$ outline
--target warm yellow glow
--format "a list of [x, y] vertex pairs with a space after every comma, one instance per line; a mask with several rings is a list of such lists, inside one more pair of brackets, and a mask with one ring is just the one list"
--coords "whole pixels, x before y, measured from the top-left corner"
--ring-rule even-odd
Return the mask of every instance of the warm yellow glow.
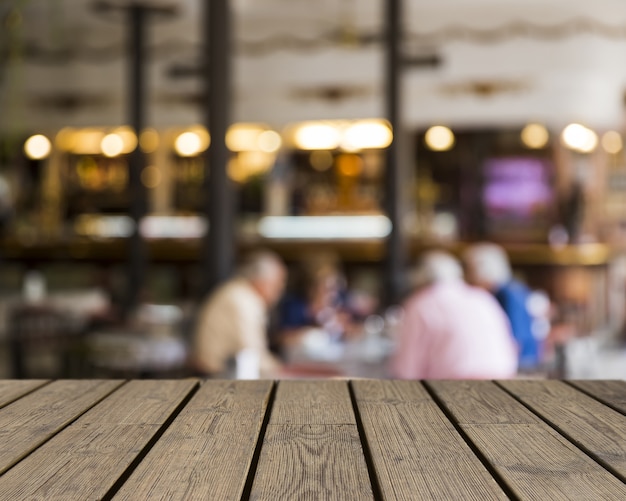
[[266, 130], [260, 134], [257, 139], [257, 143], [260, 150], [267, 153], [273, 153], [279, 150], [281, 146], [282, 142], [281, 136], [277, 132], [273, 130]]
[[257, 150], [258, 151], [245, 151], [239, 153], [228, 162], [227, 171], [230, 178], [239, 183], [244, 182], [250, 177], [262, 174], [268, 171], [272, 166], [275, 159], [275, 155]]
[[105, 135], [102, 130], [85, 128], [76, 131], [74, 135], [73, 146], [71, 152], [77, 154], [93, 154], [93, 155], [101, 153], [101, 142]]
[[247, 173], [245, 167], [239, 160], [237, 157], [232, 157], [229, 161], [227, 165], [227, 172], [229, 177], [234, 181], [239, 183], [243, 183], [247, 177]]
[[623, 141], [621, 136], [619, 132], [615, 131], [607, 131], [602, 137], [601, 143], [605, 151], [611, 154], [617, 154], [622, 150], [623, 146]]
[[239, 161], [245, 168], [249, 176], [250, 175], [256, 175], [268, 171], [273, 164], [275, 156], [261, 151], [248, 151], [239, 153]]
[[55, 137], [55, 145], [59, 150], [64, 151], [71, 151], [74, 149], [76, 142], [76, 130], [70, 127], [65, 127], [58, 132]]
[[200, 140], [200, 152], [205, 151], [209, 147], [210, 143], [210, 135], [206, 128], [202, 125], [194, 125], [189, 128], [188, 131], [196, 134]]
[[323, 151], [314, 151], [310, 154], [309, 159], [312, 167], [317, 171], [323, 172], [329, 169], [333, 164], [333, 155], [328, 151], [321, 150]]
[[136, 135], [132, 127], [126, 126], [122, 126], [115, 129], [113, 133], [118, 135], [123, 141], [123, 146], [122, 153], [126, 154], [130, 153], [136, 149], [138, 141]]
[[103, 154], [108, 157], [115, 157], [120, 155], [124, 150], [124, 142], [121, 136], [115, 133], [106, 135], [101, 142], [101, 149]]
[[530, 123], [524, 127], [521, 133], [521, 138], [523, 142], [528, 148], [535, 149], [539, 149], [543, 148], [547, 145], [549, 138], [548, 130], [543, 125], [536, 123]]
[[188, 157], [196, 155], [202, 151], [202, 141], [198, 134], [194, 132], [184, 132], [176, 138], [174, 147], [176, 151], [179, 155], [184, 157]]
[[433, 126], [426, 131], [425, 138], [426, 145], [432, 150], [437, 151], [444, 151], [449, 150], [454, 146], [455, 140], [454, 134], [448, 127], [442, 126]]
[[141, 173], [141, 180], [143, 185], [148, 188], [156, 188], [160, 184], [162, 177], [161, 170], [157, 167], [153, 165], [144, 168]]
[[36, 160], [40, 160], [46, 158], [50, 154], [51, 148], [51, 142], [46, 136], [39, 134], [31, 136], [27, 139], [24, 145], [24, 150], [27, 156], [32, 159]]
[[140, 147], [144, 153], [151, 153], [155, 152], [158, 148], [160, 140], [159, 139], [159, 135], [156, 129], [151, 128], [147, 128], [142, 131], [140, 135], [139, 140]]
[[228, 149], [234, 152], [247, 151], [252, 151], [257, 149], [257, 144], [258, 138], [263, 129], [256, 125], [244, 124], [236, 124], [228, 128], [225, 140]]
[[347, 151], [356, 151], [364, 149], [378, 149], [388, 147], [394, 137], [389, 126], [385, 121], [379, 120], [361, 120], [350, 125], [345, 129], [341, 143], [341, 148]]
[[340, 142], [341, 136], [340, 132], [336, 126], [326, 123], [321, 123], [309, 122], [301, 125], [296, 129], [294, 140], [297, 148], [305, 150], [331, 150], [337, 148]]
[[336, 161], [337, 169], [342, 176], [349, 177], [355, 177], [361, 174], [363, 168], [363, 164], [362, 160], [358, 155], [352, 154], [342, 154], [337, 157]]
[[597, 134], [592, 130], [578, 123], [572, 123], [565, 128], [562, 133], [562, 140], [567, 147], [575, 151], [582, 153], [590, 153], [596, 148], [598, 141]]

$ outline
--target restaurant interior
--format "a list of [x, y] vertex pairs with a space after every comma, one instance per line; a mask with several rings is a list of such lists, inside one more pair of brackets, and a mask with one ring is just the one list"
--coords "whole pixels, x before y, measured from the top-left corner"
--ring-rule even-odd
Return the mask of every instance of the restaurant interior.
[[346, 291], [362, 319], [359, 334], [341, 340], [315, 332], [287, 350], [290, 361], [329, 375], [384, 378], [412, 265], [425, 249], [445, 249], [458, 256], [473, 242], [495, 242], [505, 249], [516, 277], [534, 291], [537, 333], [545, 349], [545, 361], [534, 377], [626, 379], [626, 151], [626, 5], [620, 0], [403, 0], [317, 0], [245, 0], [206, 2], [199, 0], [3, 0], [0, 9], [0, 377], [186, 377], [190, 338], [200, 300], [231, 273], [241, 256], [254, 249], [269, 249], [280, 255], [292, 273], [306, 259], [323, 256], [339, 268]]

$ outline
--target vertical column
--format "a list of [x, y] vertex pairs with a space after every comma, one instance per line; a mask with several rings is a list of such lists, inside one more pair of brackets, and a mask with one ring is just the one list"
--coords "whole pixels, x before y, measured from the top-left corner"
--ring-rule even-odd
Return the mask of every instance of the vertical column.
[[231, 274], [234, 260], [235, 214], [234, 191], [227, 175], [227, 168], [229, 153], [225, 143], [225, 137], [230, 121], [230, 95], [231, 19], [228, 0], [213, 0], [205, 2], [204, 25], [204, 78], [207, 101], [205, 120], [211, 136], [211, 143], [205, 158], [205, 172], [206, 214], [209, 221], [209, 229], [205, 243], [203, 259], [204, 279], [203, 295], [207, 293]]
[[[131, 309], [138, 304], [145, 276], [147, 255], [144, 242], [139, 232], [139, 222], [145, 214], [147, 209], [146, 198], [146, 191], [141, 181], [141, 172], [144, 166], [144, 158], [138, 142], [136, 148], [129, 156], [129, 171], [130, 215], [136, 225], [129, 241], [128, 258], [128, 285], [125, 307], [127, 311]], [[137, 4], [131, 4], [127, 11], [129, 26], [129, 57], [128, 102], [129, 122], [138, 137], [144, 126], [145, 116], [146, 89], [144, 76], [145, 48], [145, 23], [147, 11], [145, 7]]]
[[386, 116], [390, 123], [393, 131], [393, 140], [386, 153], [385, 198], [386, 212], [392, 223], [392, 230], [386, 241], [385, 292], [387, 304], [394, 304], [399, 300], [404, 288], [404, 270], [406, 247], [402, 227], [403, 197], [403, 169], [407, 167], [402, 162], [402, 142], [405, 136], [402, 129], [400, 96], [401, 92], [400, 79], [402, 61], [401, 56], [401, 41], [402, 37], [401, 22], [401, 6], [402, 0], [385, 0], [385, 75], [386, 87], [385, 100]]

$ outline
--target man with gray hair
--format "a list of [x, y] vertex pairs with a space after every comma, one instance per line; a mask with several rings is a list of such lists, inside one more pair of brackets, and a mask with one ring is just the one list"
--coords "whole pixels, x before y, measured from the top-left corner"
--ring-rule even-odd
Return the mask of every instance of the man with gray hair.
[[508, 257], [504, 249], [498, 245], [491, 243], [479, 243], [468, 247], [464, 253], [463, 257], [466, 264], [468, 281], [491, 292], [507, 315], [518, 347], [519, 362], [520, 368], [527, 370], [534, 370], [540, 363], [540, 343], [535, 337], [532, 330], [533, 318], [528, 307], [528, 302], [532, 292], [522, 283], [514, 278]]
[[[268, 251], [257, 251], [246, 258], [235, 276], [218, 287], [202, 305], [195, 330], [191, 362], [194, 369], [200, 374], [225, 377], [235, 358], [254, 367], [250, 372], [255, 373], [262, 377], [273, 377], [282, 364], [269, 352], [267, 340], [268, 310], [277, 303], [284, 289], [287, 274], [285, 266], [277, 255]], [[237, 367], [237, 373], [242, 368]]]
[[432, 251], [425, 254], [421, 260], [414, 278], [415, 291], [404, 303], [404, 316], [399, 329], [398, 342], [391, 366], [392, 376], [405, 379], [489, 379], [510, 378], [516, 374], [517, 364], [516, 350], [507, 319], [492, 296], [482, 289], [464, 283], [462, 267], [452, 255], [442, 251]]

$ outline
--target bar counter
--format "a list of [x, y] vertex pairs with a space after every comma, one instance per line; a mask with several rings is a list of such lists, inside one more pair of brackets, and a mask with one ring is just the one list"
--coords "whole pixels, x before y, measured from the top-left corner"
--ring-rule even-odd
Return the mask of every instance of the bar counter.
[[626, 500], [626, 382], [533, 380], [483, 381], [292, 380], [278, 381], [183, 380], [1, 380], [0, 390], [0, 500], [35, 499], [266, 500], [329, 499], [547, 499]]

